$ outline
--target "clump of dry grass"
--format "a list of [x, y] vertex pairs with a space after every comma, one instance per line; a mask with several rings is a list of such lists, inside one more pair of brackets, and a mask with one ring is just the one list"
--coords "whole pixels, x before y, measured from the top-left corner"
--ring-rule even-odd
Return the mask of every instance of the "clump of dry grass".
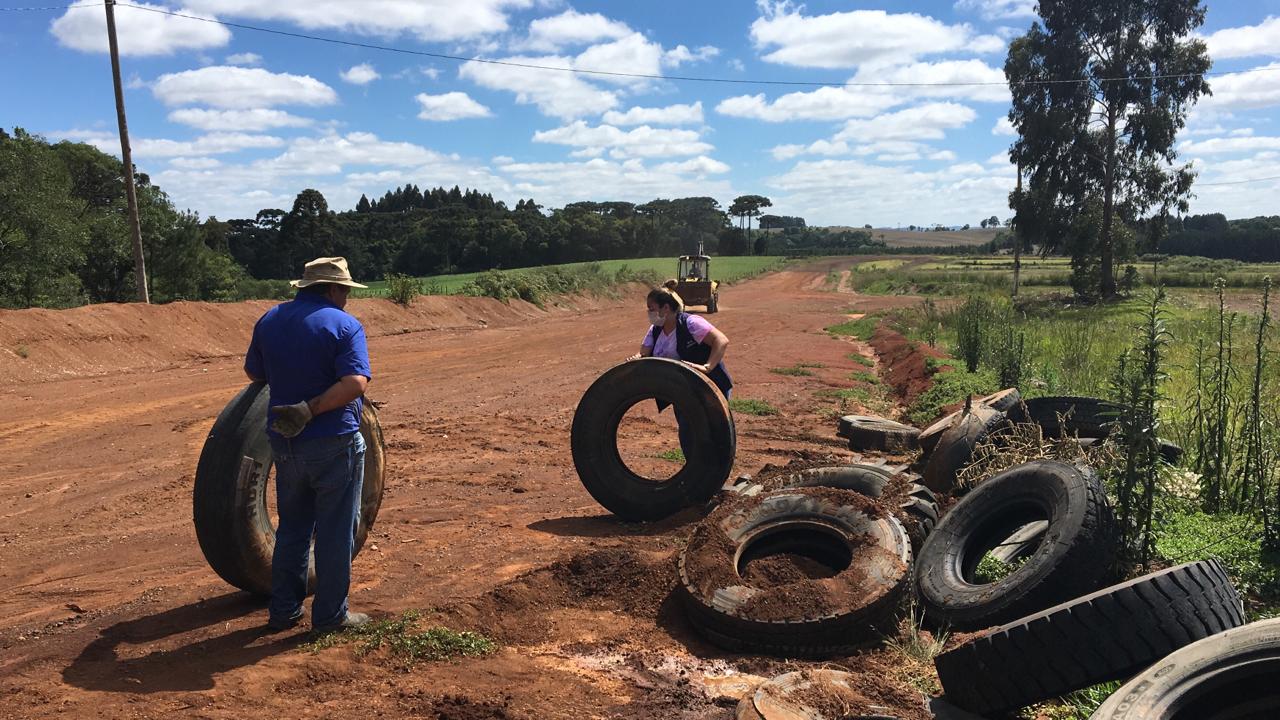
[[1097, 443], [1088, 447], [1082, 446], [1078, 438], [1070, 435], [1059, 438], [1046, 438], [1040, 426], [1032, 422], [1012, 425], [980, 442], [974, 450], [972, 462], [957, 474], [959, 485], [970, 489], [996, 474], [1012, 467], [1036, 460], [1055, 460], [1075, 464], [1084, 464], [1096, 468], [1108, 467], [1117, 456], [1117, 450], [1113, 444], [1105, 442]]

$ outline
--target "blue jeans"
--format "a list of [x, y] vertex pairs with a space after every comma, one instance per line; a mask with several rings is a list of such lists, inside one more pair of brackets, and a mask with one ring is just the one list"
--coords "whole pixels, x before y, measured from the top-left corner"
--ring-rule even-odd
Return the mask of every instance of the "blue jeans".
[[270, 437], [276, 472], [277, 507], [279, 518], [272, 564], [272, 595], [269, 609], [271, 621], [284, 622], [300, 616], [307, 589], [309, 557], [313, 539], [316, 574], [315, 597], [312, 606], [312, 626], [320, 628], [338, 625], [345, 619], [355, 535], [363, 483], [365, 443], [359, 432], [348, 435], [298, 440]]

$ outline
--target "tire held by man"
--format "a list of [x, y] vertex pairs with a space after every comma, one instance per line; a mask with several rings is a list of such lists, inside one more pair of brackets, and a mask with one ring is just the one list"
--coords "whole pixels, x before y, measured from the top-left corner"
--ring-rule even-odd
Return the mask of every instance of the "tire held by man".
[[[241, 390], [220, 413], [206, 438], [196, 470], [193, 494], [193, 516], [199, 547], [213, 570], [229, 584], [258, 596], [271, 595], [271, 566], [276, 534], [266, 507], [272, 453], [266, 432], [269, 391], [267, 383], [253, 382]], [[366, 399], [363, 403], [360, 430], [366, 445], [361, 503], [355, 533], [354, 555], [360, 551], [378, 515], [385, 485], [385, 445], [375, 406]], [[314, 587], [314, 567], [309, 571], [308, 592]]]
[[[650, 521], [663, 519], [685, 508], [705, 502], [723, 487], [731, 472], [736, 450], [736, 432], [727, 401], [711, 379], [681, 362], [660, 358], [644, 358], [619, 364], [603, 374], [588, 389], [577, 406], [571, 430], [572, 457], [581, 482], [594, 499], [611, 512], [628, 521]], [[685, 453], [685, 464], [674, 476], [664, 481], [651, 480], [635, 473], [624, 463], [617, 446], [618, 427], [627, 411], [635, 404], [654, 399], [671, 405], [687, 425], [691, 441]]]

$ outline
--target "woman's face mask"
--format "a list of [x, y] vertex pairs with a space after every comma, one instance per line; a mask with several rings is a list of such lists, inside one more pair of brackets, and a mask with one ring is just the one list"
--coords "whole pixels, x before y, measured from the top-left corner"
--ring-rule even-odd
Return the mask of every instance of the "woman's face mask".
[[664, 319], [660, 312], [660, 311], [652, 309], [648, 311], [648, 319], [651, 325], [660, 326], [664, 324]]

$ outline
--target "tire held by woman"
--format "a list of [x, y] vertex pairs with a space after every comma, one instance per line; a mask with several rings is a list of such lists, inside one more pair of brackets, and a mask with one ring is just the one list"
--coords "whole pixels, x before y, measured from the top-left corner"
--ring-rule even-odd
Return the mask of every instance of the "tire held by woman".
[[[576, 408], [571, 433], [571, 451], [579, 478], [593, 498], [612, 513], [629, 521], [649, 521], [663, 519], [689, 506], [705, 502], [721, 489], [730, 474], [736, 452], [736, 433], [729, 405], [712, 380], [684, 363], [661, 358], [645, 358], [625, 362], [607, 371], [589, 387]], [[685, 451], [685, 465], [666, 481], [654, 481], [634, 473], [624, 462], [617, 447], [618, 426], [630, 407], [647, 400], [655, 400], [672, 405], [686, 425], [690, 440]]]

